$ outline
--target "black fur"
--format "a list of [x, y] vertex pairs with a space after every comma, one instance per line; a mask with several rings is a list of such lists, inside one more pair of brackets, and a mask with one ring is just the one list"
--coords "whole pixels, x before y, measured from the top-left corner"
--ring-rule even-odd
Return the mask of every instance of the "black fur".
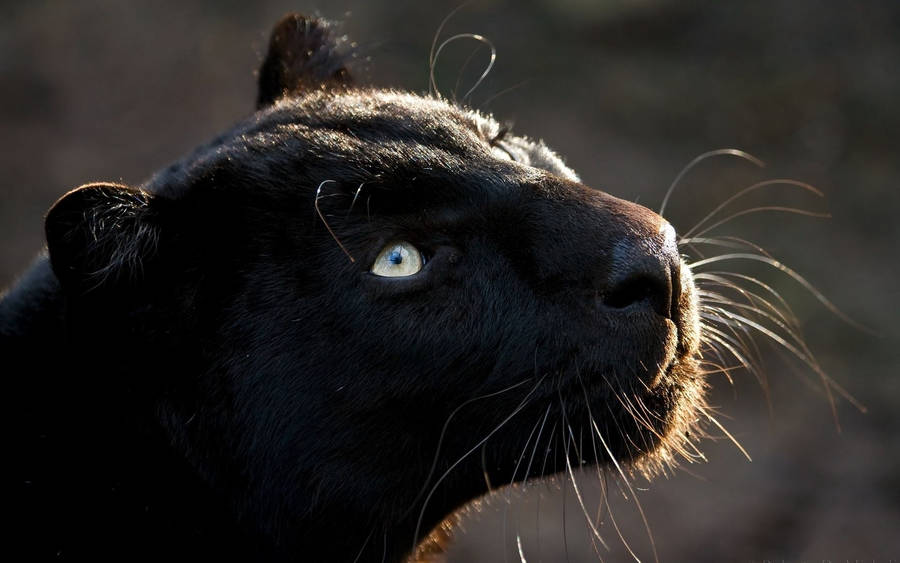
[[[255, 560], [364, 561], [401, 561], [424, 535], [458, 507], [486, 492], [485, 475], [496, 485], [557, 472], [566, 468], [563, 434], [547, 437], [548, 461], [515, 471], [531, 430], [543, 417], [566, 422], [577, 436], [603, 432], [613, 456], [647, 465], [666, 459], [689, 425], [703, 385], [696, 374], [697, 324], [693, 285], [678, 256], [671, 227], [649, 210], [588, 188], [546, 146], [502, 131], [493, 119], [434, 98], [354, 86], [325, 22], [290, 15], [278, 24], [260, 74], [259, 112], [136, 189], [110, 184], [87, 185], [66, 195], [49, 211], [46, 223], [48, 254], [0, 302], [0, 335], [12, 423], [7, 425], [14, 487], [12, 548], [33, 560]], [[368, 271], [382, 246], [393, 240], [407, 240], [424, 252], [426, 267], [409, 278], [381, 278]], [[645, 428], [616, 400], [616, 393], [642, 398], [653, 428]], [[570, 454], [570, 463], [608, 462], [607, 453]]]

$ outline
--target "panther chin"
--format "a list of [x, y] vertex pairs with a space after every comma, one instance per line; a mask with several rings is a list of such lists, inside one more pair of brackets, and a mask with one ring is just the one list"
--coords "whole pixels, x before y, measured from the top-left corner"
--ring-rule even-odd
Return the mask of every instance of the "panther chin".
[[700, 336], [697, 292], [689, 266], [682, 260], [679, 265], [680, 293], [676, 301], [677, 314], [672, 324], [674, 348], [670, 360], [649, 385], [636, 390], [631, 400], [623, 396], [617, 400], [628, 417], [637, 423], [634, 429], [639, 441], [632, 439], [620, 455], [630, 462], [631, 466], [648, 478], [679, 465], [679, 459], [692, 461], [703, 458], [695, 444], [705, 435], [702, 422], [707, 419], [704, 414], [707, 407], [705, 398], [708, 384], [701, 371]]
[[[581, 435], [579, 443], [589, 443], [590, 447], [576, 446], [574, 437], [571, 442], [568, 463], [576, 465], [607, 465], [639, 472], [648, 478], [679, 465], [679, 459], [691, 461], [702, 458], [695, 443], [705, 435], [702, 429], [706, 407], [705, 396], [708, 385], [701, 371], [700, 338], [697, 296], [690, 270], [684, 262], [679, 262], [678, 289], [673, 295], [671, 319], [658, 315], [648, 324], [655, 327], [658, 338], [645, 349], [651, 352], [644, 357], [631, 360], [640, 368], [613, 376], [600, 369], [578, 371], [568, 393], [569, 397], [583, 396], [583, 402], [569, 400], [562, 407], [562, 424], [568, 427], [573, 436]], [[643, 369], [649, 365], [656, 369]]]

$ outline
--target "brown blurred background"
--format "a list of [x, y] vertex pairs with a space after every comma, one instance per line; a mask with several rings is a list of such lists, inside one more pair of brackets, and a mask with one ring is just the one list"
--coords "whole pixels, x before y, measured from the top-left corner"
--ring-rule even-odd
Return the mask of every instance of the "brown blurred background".
[[[776, 188], [742, 205], [797, 205], [834, 215], [826, 220], [784, 215], [749, 215], [720, 228], [717, 232], [752, 239], [808, 278], [842, 309], [881, 335], [876, 338], [842, 323], [788, 278], [751, 268], [740, 270], [765, 277], [790, 300], [823, 367], [869, 409], [863, 415], [844, 400], [837, 403], [841, 432], [813, 375], [774, 355], [767, 360], [771, 407], [752, 376], [737, 374], [734, 386], [715, 376], [712, 400], [728, 418], [723, 421], [754, 458], [750, 464], [727, 439], [704, 443], [709, 462], [652, 482], [635, 482], [661, 561], [900, 561], [900, 330], [897, 323], [900, 297], [900, 185], [900, 3], [895, 1], [843, 3], [806, 0], [742, 2], [643, 0], [531, 0], [518, 2], [471, 2], [450, 21], [444, 34], [479, 32], [497, 45], [498, 62], [487, 80], [472, 94], [471, 104], [515, 123], [515, 131], [546, 140], [592, 185], [655, 208], [680, 168], [705, 150], [738, 146], [767, 161], [764, 171], [736, 159], [714, 159], [699, 167], [677, 190], [666, 215], [682, 232], [738, 189], [764, 178], [787, 177], [810, 182], [826, 192], [825, 200]], [[10, 284], [42, 246], [42, 214], [61, 193], [89, 180], [113, 180], [134, 184], [251, 112], [255, 94], [254, 73], [271, 24], [288, 10], [338, 19], [357, 46], [357, 77], [375, 84], [422, 91], [427, 87], [429, 45], [440, 22], [459, 2], [395, 0], [157, 2], [141, 4], [93, 0], [2, 3], [0, 22], [0, 287]], [[633, 500], [610, 494], [612, 517], [605, 516], [599, 529], [609, 546], [596, 553], [571, 488], [550, 484], [494, 497], [466, 516], [449, 561], [517, 561], [517, 536], [527, 561], [625, 561], [629, 556], [611, 521], [642, 560], [653, 560], [651, 545]], [[476, 43], [462, 42], [449, 46], [436, 71], [442, 92], [451, 94], [458, 79], [460, 97], [476, 79], [488, 56], [484, 48], [465, 66]], [[602, 505], [600, 480], [585, 474], [578, 480], [590, 511]]]

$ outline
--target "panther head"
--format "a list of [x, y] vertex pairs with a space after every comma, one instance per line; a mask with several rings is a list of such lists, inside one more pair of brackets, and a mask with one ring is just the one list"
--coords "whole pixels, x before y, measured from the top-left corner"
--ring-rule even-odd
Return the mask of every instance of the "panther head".
[[258, 112], [136, 189], [111, 183], [86, 185], [64, 196], [47, 215], [46, 228], [51, 265], [67, 297], [72, 338], [103, 374], [103, 393], [116, 399], [125, 418], [152, 427], [251, 536], [279, 557], [298, 553], [314, 559], [399, 558], [447, 515], [492, 487], [546, 476], [587, 464], [628, 464], [652, 472], [687, 447], [703, 400], [704, 383], [698, 369], [699, 326], [696, 290], [671, 226], [651, 210], [587, 186], [543, 143], [512, 133], [488, 115], [433, 97], [356, 85], [325, 22], [291, 15], [277, 25], [259, 77]]

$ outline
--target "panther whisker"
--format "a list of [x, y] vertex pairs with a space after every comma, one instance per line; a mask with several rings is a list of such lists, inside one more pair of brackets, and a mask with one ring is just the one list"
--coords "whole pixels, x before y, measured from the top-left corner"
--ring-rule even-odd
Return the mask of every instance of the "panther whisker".
[[828, 299], [814, 286], [801, 275], [777, 260], [768, 257], [745, 253], [729, 253], [697, 261], [688, 265], [692, 270], [711, 263], [729, 260], [748, 260], [761, 262], [770, 266], [774, 269], [785, 273], [801, 285], [814, 297], [831, 312], [846, 323], [866, 333], [877, 336], [875, 332], [849, 317]]
[[[428, 494], [423, 501], [413, 536], [412, 552], [416, 551], [415, 550], [426, 508], [432, 496], [444, 479], [463, 461], [486, 442], [509, 421], [524, 408], [528, 401], [544, 380], [546, 376], [542, 376], [528, 393], [511, 413], [474, 446], [465, 453], [447, 468], [443, 474], [436, 480]], [[490, 395], [496, 395], [509, 390], [509, 388], [496, 392]], [[518, 387], [521, 383], [510, 387]], [[534, 378], [529, 378], [527, 381]]]
[[721, 203], [690, 229], [682, 235], [684, 238], [691, 237], [697, 230], [718, 213], [733, 202], [755, 191], [765, 187], [776, 185], [783, 185], [801, 188], [819, 197], [824, 197], [823, 193], [812, 185], [792, 179], [784, 179], [781, 178], [762, 181], [751, 185], [741, 190]]
[[482, 445], [481, 450], [481, 461], [482, 473], [486, 487], [486, 489], [490, 494], [494, 489], [487, 469], [486, 450], [485, 445]]
[[[650, 417], [655, 418], [661, 422], [665, 422], [655, 413], [651, 412], [640, 398], [633, 394], [631, 398], [623, 395], [618, 400], [624, 401], [623, 406], [630, 413], [640, 422], [644, 425], [646, 429], [658, 438], [661, 442], [667, 439], [658, 431], [653, 426]], [[680, 440], [668, 440], [669, 446], [677, 453], [689, 461], [693, 461], [693, 455], [686, 449], [684, 445], [686, 441]], [[651, 451], [650, 445], [646, 441], [645, 433], [640, 433], [645, 443], [644, 453]], [[633, 403], [631, 399], [635, 399]]]
[[548, 438], [547, 447], [545, 451], [544, 459], [542, 465], [541, 472], [542, 476], [547, 474], [546, 468], [549, 457], [551, 451], [553, 451], [553, 446], [552, 442], [555, 438], [555, 430], [558, 422], [554, 422], [553, 426], [548, 434]]
[[357, 563], [364, 552], [375, 530], [374, 526], [366, 537], [362, 546], [353, 561], [353, 563]]
[[[594, 434], [590, 432], [597, 475], [601, 488], [601, 495], [604, 501], [598, 505], [596, 514], [594, 518], [595, 527], [600, 525], [604, 512], [608, 505], [608, 473], [604, 471], [600, 463], [600, 456], [598, 451]], [[602, 561], [599, 551], [592, 537], [591, 539], [593, 548]], [[594, 423], [593, 417], [588, 414], [588, 421], [589, 425]], [[609, 552], [610, 548], [604, 541], [601, 545]]]
[[[636, 421], [648, 431], [655, 436], [661, 441], [665, 439], [663, 435], [655, 429], [646, 417], [646, 413], [639, 412], [636, 406], [632, 403], [628, 397], [620, 393], [616, 393], [615, 397], [626, 411]], [[643, 449], [634, 444], [637, 451], [648, 452], [652, 449], [644, 432], [638, 433], [643, 443]]]
[[449, 12], [441, 21], [434, 35], [429, 53], [429, 94], [435, 95], [440, 98], [435, 81], [434, 74], [434, 69], [436, 62], [436, 52], [437, 43], [443, 30], [446, 25], [454, 15], [469, 4], [471, 0], [461, 4]]
[[[627, 434], [620, 425], [617, 417], [613, 416], [612, 419], [616, 425], [618, 431], [623, 440], [623, 442], [630, 457], [635, 455], [634, 453], [629, 445], [630, 438], [627, 438]], [[619, 398], [621, 390], [616, 388], [608, 379], [605, 374], [601, 373], [600, 375], [612, 393], [614, 397]], [[640, 377], [636, 376], [635, 377], [637, 381], [643, 382]], [[637, 445], [631, 442], [637, 450], [640, 450]], [[589, 411], [589, 414], [593, 414], [590, 411], [590, 407], [588, 407]], [[609, 405], [607, 405], [607, 409], [609, 409]]]
[[[616, 431], [618, 432], [627, 453], [629, 459], [635, 458], [635, 449], [639, 449], [633, 442], [623, 428], [618, 418], [614, 415], [609, 418], [614, 423]], [[609, 403], [605, 406], [609, 412], [612, 413]], [[613, 394], [616, 395], [617, 391], [613, 390]]]
[[815, 212], [804, 209], [784, 206], [760, 206], [746, 209], [733, 213], [705, 228], [699, 231], [696, 235], [702, 236], [714, 229], [735, 219], [749, 214], [763, 212], [782, 212], [800, 215], [817, 218], [832, 218], [831, 214], [826, 212]]
[[730, 372], [745, 369], [743, 366], [724, 366], [707, 361], [701, 365], [710, 365], [716, 369], [702, 369], [697, 373], [704, 377], [712, 375], [721, 374], [729, 374]]
[[405, 516], [410, 513], [424, 493], [436, 469], [438, 462], [441, 449], [450, 423], [459, 411], [465, 407], [477, 401], [497, 396], [515, 389], [525, 384], [533, 378], [527, 378], [515, 384], [500, 390], [471, 398], [458, 405], [448, 416], [443, 425], [438, 438], [431, 466], [425, 478], [423, 486], [412, 502], [410, 506], [403, 514]]
[[[708, 364], [717, 367], [722, 367], [731, 364], [725, 358], [717, 342], [707, 339], [704, 332], [701, 336], [702, 344], [699, 356], [703, 357], [704, 352], [709, 352], [715, 356], [719, 363], [704, 359], [702, 365]], [[730, 375], [730, 371], [746, 369], [744, 365], [738, 365], [722, 371], [730, 385], [734, 387], [734, 381]], [[705, 330], [707, 325], [701, 322], [701, 329]], [[704, 370], [703, 374], [705, 375], [710, 372]], [[718, 371], [713, 373], [719, 373]]]
[[[538, 419], [528, 436], [514, 468], [513, 473], [509, 481], [510, 486], [511, 485], [516, 482], [516, 477], [521, 464], [525, 457], [531, 443], [531, 441], [539, 427], [543, 430], [543, 423], [545, 422], [551, 408], [551, 405], [548, 404], [544, 417]], [[507, 488], [507, 502], [509, 499], [510, 491]], [[537, 442], [540, 437], [540, 431], [534, 441]], [[525, 476], [526, 480], [529, 474], [526, 468]]]
[[458, 98], [457, 96], [460, 85], [466, 69], [476, 54], [480, 51], [484, 44], [478, 44], [467, 57], [457, 72], [457, 78], [454, 85], [452, 99], [454, 103], [457, 103]]
[[[705, 304], [717, 304], [730, 306], [756, 314], [770, 321], [775, 324], [784, 331], [785, 335], [791, 338], [795, 344], [802, 345], [803, 339], [795, 330], [776, 316], [769, 313], [757, 307], [736, 302], [715, 294], [709, 294], [704, 301]], [[719, 307], [712, 307], [711, 310], [725, 310]]]
[[581, 508], [587, 524], [591, 532], [595, 539], [606, 545], [588, 512], [574, 474], [568, 450], [569, 439], [571, 441], [579, 460], [582, 460], [582, 452], [576, 445], [573, 431], [566, 414], [565, 403], [560, 393], [559, 398], [563, 415], [564, 426], [568, 431], [569, 438], [565, 440], [565, 456], [567, 471], [571, 481], [573, 490], [577, 500]]
[[[613, 528], [618, 536], [620, 541], [626, 546], [625, 549], [628, 550], [628, 544], [625, 540], [613, 514], [612, 507], [609, 503], [609, 487], [608, 476], [604, 473], [600, 481], [600, 494], [603, 498], [603, 502], [597, 508], [597, 514], [594, 518], [595, 522], [600, 523], [604, 513], [608, 514], [610, 522], [613, 524]], [[590, 543], [594, 546], [594, 550], [600, 558], [600, 553], [593, 541], [593, 536]], [[605, 548], [608, 552], [612, 550], [607, 546]]]
[[724, 236], [708, 237], [694, 236], [680, 239], [679, 238], [678, 245], [694, 245], [701, 244], [712, 245], [735, 249], [751, 249], [756, 251], [761, 254], [770, 258], [774, 258], [771, 254], [758, 244], [752, 242], [742, 238], [733, 236]]
[[713, 308], [711, 313], [701, 313], [701, 317], [714, 319], [726, 324], [732, 324], [735, 322], [739, 325], [743, 325], [754, 328], [760, 333], [781, 346], [786, 349], [812, 369], [817, 369], [818, 364], [802, 342], [796, 345], [789, 342], [782, 336], [761, 324], [742, 315], [720, 308]]
[[[800, 322], [793, 310], [784, 298], [770, 286], [759, 280], [741, 273], [721, 271], [708, 271], [700, 274], [701, 280], [707, 277], [715, 276], [720, 279], [727, 278], [736, 278], [754, 284], [775, 298], [778, 302], [777, 306], [774, 304], [769, 304], [772, 310], [780, 311], [785, 321], [796, 329], [800, 329]], [[734, 282], [736, 287], [740, 287], [745, 291], [766, 303], [770, 303], [769, 301], [758, 294], [743, 287]]]
[[[763, 364], [761, 350], [750, 332], [749, 327], [744, 326], [739, 322], [728, 319], [724, 312], [729, 311], [728, 307], [743, 311], [747, 314], [754, 315], [761, 322], [770, 322], [783, 331], [785, 335], [796, 343], [802, 342], [802, 338], [797, 331], [788, 326], [775, 315], [771, 314], [755, 304], [744, 304], [716, 293], [709, 293], [703, 298], [704, 302], [699, 309], [703, 312], [718, 316], [723, 327], [727, 328], [743, 344], [743, 348], [753, 355], [758, 361], [759, 365]], [[749, 340], [744, 340], [745, 335]]]
[[733, 322], [722, 315], [725, 310], [722, 306], [732, 306], [736, 308], [748, 307], [754, 313], [759, 312], [755, 306], [742, 304], [726, 297], [715, 294], [709, 294], [704, 298], [699, 310], [701, 314], [706, 313], [709, 319], [717, 317], [722, 327], [728, 329], [734, 337], [740, 344], [742, 349], [746, 351], [747, 355], [755, 360], [758, 365], [763, 366], [762, 354], [751, 334], [749, 328], [738, 322]]
[[349, 208], [347, 212], [348, 217], [352, 211], [359, 196], [362, 190], [365, 185], [365, 181], [359, 185], [359, 186], [355, 192]]
[[[735, 320], [722, 317], [720, 313], [714, 309], [708, 306], [702, 306], [699, 315], [701, 319], [714, 322], [715, 326], [708, 323], [703, 323], [703, 328], [723, 338], [729, 343], [741, 351], [742, 358], [746, 360], [748, 369], [752, 368], [757, 369], [761, 367], [758, 361], [759, 355], [756, 351], [749, 348], [747, 342], [741, 339], [735, 331], [739, 329], [747, 331], [747, 327], [745, 327]], [[730, 333], [723, 329], [729, 329]]]
[[535, 439], [534, 445], [532, 452], [525, 470], [525, 476], [531, 475], [531, 471], [532, 463], [537, 452], [540, 443], [540, 439], [545, 427], [548, 416], [551, 409], [551, 405], [549, 403], [548, 406], [543, 417], [537, 437]]
[[707, 333], [704, 337], [717, 343], [733, 356], [742, 366], [755, 376], [757, 376], [759, 370], [755, 364], [749, 360], [745, 355], [738, 351], [735, 347], [740, 348], [739, 343], [731, 342], [731, 337], [718, 329], [705, 323], [702, 328]]
[[834, 380], [826, 374], [805, 345], [795, 346], [776, 333], [764, 326], [738, 314], [726, 312], [731, 317], [754, 328], [762, 334], [766, 336], [799, 359], [817, 374], [820, 378], [827, 395], [838, 430], [840, 432], [840, 426], [837, 417], [836, 405], [831, 390], [836, 390], [840, 395], [857, 408], [861, 412], [867, 412], [866, 407], [859, 402]]
[[527, 78], [501, 90], [493, 94], [479, 104], [479, 108], [486, 108], [490, 103], [498, 98], [519, 88], [529, 83], [534, 79], [530, 78]]
[[[631, 401], [625, 393], [620, 391], [614, 395], [623, 408], [639, 425], [644, 427], [649, 433], [657, 438], [661, 443], [666, 441], [665, 436], [655, 429], [647, 415], [639, 410]], [[645, 454], [652, 451], [652, 447], [648, 442], [648, 437], [646, 432], [638, 432], [638, 435], [643, 443], [643, 447], [639, 446], [635, 441], [633, 437], [626, 435], [629, 442], [633, 445], [639, 454]], [[679, 441], [671, 440], [669, 444], [676, 452], [682, 453]]]
[[752, 155], [742, 150], [730, 148], [712, 150], [696, 157], [692, 160], [678, 173], [666, 192], [657, 215], [664, 216], [664, 212], [668, 202], [675, 189], [686, 174], [696, 166], [707, 159], [718, 156], [734, 156], [748, 161], [761, 168], [766, 166], [764, 162]]
[[[590, 527], [593, 532], [591, 540], [592, 546], [600, 561], [602, 561], [602, 557], [596, 544], [597, 540], [607, 552], [611, 551], [609, 546], [600, 534], [597, 526], [599, 525], [601, 512], [599, 506], [596, 518], [591, 520], [585, 510], [585, 516], [588, 518]], [[593, 432], [589, 432], [598, 477], [601, 477], [602, 495], [606, 501], [605, 480], [595, 439]], [[594, 424], [594, 420], [590, 406], [590, 400], [585, 386], [579, 375], [578, 380], [584, 396], [588, 420], [589, 425]]]
[[[569, 562], [568, 533], [567, 526], [568, 522], [567, 513], [567, 493], [566, 480], [569, 476], [563, 472], [561, 485], [562, 497], [561, 517], [562, 525], [562, 537], [565, 557], [565, 561]], [[555, 460], [557, 460], [557, 466], [553, 469], [558, 470], [558, 457], [561, 450], [567, 463], [568, 461], [567, 445], [565, 441], [565, 420], [564, 422], [565, 411], [563, 407], [561, 414], [561, 423], [560, 428], [563, 441], [563, 447], [556, 450]]]
[[331, 236], [349, 259], [351, 263], [356, 262], [354, 258], [338, 238], [332, 229], [319, 207], [319, 200], [321, 196], [321, 191], [324, 185], [331, 183], [338, 183], [334, 180], [325, 180], [317, 186], [314, 202], [314, 208], [323, 224], [326, 228]]
[[[655, 562], [659, 563], [659, 560], [655, 543], [650, 527], [643, 508], [621, 466], [613, 454], [611, 449], [607, 443], [595, 422], [592, 419], [592, 425], [594, 430], [602, 445], [624, 483], [628, 489], [634, 501], [647, 532]], [[610, 516], [610, 519], [623, 544], [632, 557], [639, 563], [640, 559], [635, 553], [624, 537], [615, 520], [608, 504], [608, 499], [605, 499]]]
[[[733, 290], [746, 298], [753, 307], [763, 306], [767, 312], [777, 318], [799, 334], [799, 321], [791, 309], [777, 293], [773, 294], [779, 301], [778, 306], [759, 294], [740, 285], [736, 282], [721, 274], [705, 272], [698, 274], [699, 278], [694, 279], [699, 282], [709, 282], [709, 284], [720, 288]], [[706, 284], [698, 283], [699, 293], [705, 291]], [[716, 296], [734, 302], [728, 298], [717, 293]], [[757, 281], [751, 278], [745, 276], [748, 281]], [[759, 282], [759, 285], [765, 289], [766, 285]]]
[[[739, 323], [728, 322], [718, 320], [721, 327], [730, 331], [732, 338], [728, 340], [743, 352], [747, 360], [751, 362], [752, 368], [748, 370], [754, 375], [764, 394], [770, 413], [772, 409], [771, 393], [767, 373], [763, 366], [763, 355], [749, 328]], [[721, 319], [719, 308], [702, 305], [701, 310], [701, 318], [712, 319]], [[725, 337], [724, 331], [719, 334]]]
[[436, 86], [434, 73], [437, 60], [445, 47], [449, 44], [460, 39], [472, 39], [480, 42], [488, 46], [491, 52], [490, 59], [485, 69], [472, 87], [466, 93], [463, 97], [463, 104], [480, 85], [489, 74], [495, 64], [497, 52], [495, 47], [491, 41], [481, 35], [473, 33], [461, 33], [452, 36], [444, 40], [438, 47], [433, 56], [430, 71], [430, 79], [434, 93], [439, 97], [441, 97], [440, 93]]
[[[691, 440], [686, 439], [676, 441], [672, 447], [675, 447], [677, 452], [681, 454], [687, 461], [693, 463], [698, 459], [708, 461], [705, 456]], [[659, 421], [663, 422], [662, 417], [650, 410], [639, 396], [631, 396], [640, 408], [646, 415], [648, 422], [651, 416]], [[691, 447], [695, 453], [694, 455], [687, 451], [686, 445]], [[674, 462], [669, 465], [675, 470]], [[695, 432], [700, 432], [700, 429], [696, 429]]]

